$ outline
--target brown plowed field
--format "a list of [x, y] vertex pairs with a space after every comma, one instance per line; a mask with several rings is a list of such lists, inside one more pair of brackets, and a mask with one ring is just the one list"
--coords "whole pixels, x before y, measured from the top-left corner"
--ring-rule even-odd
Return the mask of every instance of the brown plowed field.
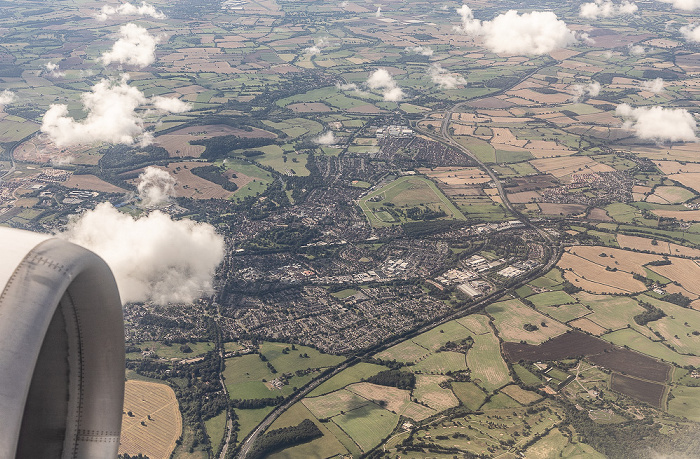
[[602, 353], [595, 355], [589, 355], [587, 359], [597, 365], [603, 366], [611, 370], [629, 375], [663, 383], [667, 380], [672, 367], [667, 364], [648, 356], [622, 348], [616, 348], [611, 351]]
[[613, 345], [606, 341], [599, 339], [578, 331], [571, 331], [538, 345], [523, 344], [514, 342], [503, 342], [503, 352], [506, 359], [510, 362], [517, 362], [521, 360], [527, 361], [558, 360], [580, 356], [586, 356], [603, 353], [604, 351], [614, 349]]
[[662, 410], [662, 405], [665, 388], [663, 384], [644, 381], [613, 373], [611, 384], [611, 388], [616, 391], [629, 396], [653, 406]]

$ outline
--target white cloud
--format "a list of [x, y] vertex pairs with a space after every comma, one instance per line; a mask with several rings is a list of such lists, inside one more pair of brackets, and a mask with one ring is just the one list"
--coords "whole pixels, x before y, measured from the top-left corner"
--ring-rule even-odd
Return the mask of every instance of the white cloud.
[[644, 47], [640, 45], [628, 45], [628, 50], [630, 55], [636, 56], [640, 56], [645, 54], [646, 51]]
[[431, 77], [432, 82], [439, 85], [443, 89], [452, 89], [459, 85], [466, 85], [467, 81], [464, 77], [450, 73], [445, 69], [436, 63], [431, 66], [428, 72]]
[[494, 18], [490, 21], [482, 21], [475, 19], [471, 10], [466, 4], [456, 10], [460, 14], [462, 25], [454, 28], [458, 32], [470, 35], [483, 37], [484, 45], [494, 53], [537, 55], [544, 54], [577, 42], [575, 34], [569, 29], [564, 21], [559, 20], [553, 12], [540, 12], [536, 11], [519, 15], [517, 11], [511, 10]]
[[688, 25], [680, 28], [679, 31], [687, 41], [694, 42], [700, 42], [700, 25], [694, 26]]
[[139, 197], [143, 206], [147, 207], [156, 206], [168, 202], [171, 198], [175, 196], [175, 187], [176, 181], [167, 171], [154, 167], [150, 166], [145, 168], [144, 172], [139, 175], [139, 182], [137, 186]]
[[586, 85], [582, 85], [578, 84], [573, 86], [574, 95], [573, 100], [575, 102], [579, 102], [588, 97], [595, 97], [599, 94], [601, 89], [601, 83], [594, 81]]
[[377, 17], [378, 18], [382, 16], [381, 7], [378, 7], [375, 13], [375, 17]]
[[344, 8], [348, 6], [348, 1], [342, 1], [339, 6], [342, 8]]
[[690, 11], [700, 8], [700, 0], [657, 0], [664, 3], [672, 4], [675, 8], [683, 10]]
[[59, 66], [59, 65], [51, 62], [47, 62], [45, 66], [46, 72], [47, 72], [49, 76], [56, 78], [65, 76], [65, 72], [60, 71]]
[[154, 6], [143, 1], [140, 6], [136, 6], [130, 3], [125, 3], [115, 8], [109, 5], [105, 5], [96, 16], [100, 21], [105, 21], [109, 16], [116, 15], [148, 16], [158, 19], [164, 19], [165, 15], [161, 12], [157, 11]]
[[595, 0], [594, 2], [581, 4], [579, 16], [584, 18], [595, 19], [599, 17], [609, 17], [634, 13], [639, 9], [635, 3], [624, 1], [618, 5], [613, 4], [613, 2], [609, 0]]
[[175, 221], [162, 212], [154, 211], [147, 215], [137, 218], [121, 213], [108, 203], [101, 203], [93, 210], [84, 213], [70, 222], [67, 229], [61, 236], [93, 251], [105, 260], [113, 271], [123, 303], [132, 302], [152, 301], [162, 304], [170, 302], [189, 302], [213, 292], [212, 281], [215, 269], [224, 258], [224, 238], [216, 233], [213, 226], [188, 220]]
[[190, 110], [193, 108], [192, 104], [182, 101], [176, 98], [167, 97], [161, 96], [156, 96], [152, 98], [153, 106], [157, 109], [165, 112], [176, 113], [182, 113]]
[[369, 88], [373, 90], [381, 89], [385, 101], [399, 101], [403, 99], [404, 95], [403, 90], [398, 86], [389, 72], [384, 69], [376, 69], [369, 77], [366, 83]]
[[336, 87], [341, 90], [346, 91], [352, 90], [357, 92], [358, 88], [357, 84], [353, 83], [347, 83], [345, 84], [337, 83]]
[[156, 44], [160, 41], [160, 37], [156, 37], [148, 33], [147, 29], [132, 23], [128, 23], [120, 28], [120, 37], [114, 44], [111, 50], [102, 55], [101, 60], [105, 66], [113, 62], [123, 64], [133, 65], [138, 68], [146, 67], [155, 61], [155, 54]]
[[431, 56], [434, 54], [434, 50], [432, 48], [425, 46], [416, 46], [414, 47], [407, 47], [406, 50], [413, 53], [420, 54], [424, 56]]
[[625, 120], [623, 127], [635, 131], [636, 136], [642, 139], [660, 141], [696, 141], [696, 121], [692, 114], [684, 109], [674, 109], [655, 106], [634, 108], [627, 104], [620, 104], [616, 110], [616, 115], [621, 117]]
[[63, 104], [52, 104], [43, 117], [41, 131], [49, 135], [53, 142], [58, 146], [63, 146], [81, 144], [91, 144], [100, 142], [132, 144], [138, 140], [143, 143], [148, 141], [144, 136], [143, 120], [136, 112], [137, 108], [147, 103], [147, 98], [136, 88], [128, 85], [128, 75], [123, 75], [120, 81], [104, 79], [92, 87], [92, 92], [81, 94], [81, 100], [88, 115], [83, 121], [75, 121], [68, 113], [68, 107]]
[[16, 94], [11, 91], [6, 89], [0, 93], [0, 105], [6, 105], [11, 103], [15, 101], [16, 99]]
[[314, 142], [320, 145], [332, 145], [336, 143], [336, 139], [334, 134], [332, 131], [328, 131], [314, 139]]
[[657, 79], [642, 82], [641, 87], [645, 90], [657, 94], [663, 91], [664, 85], [664, 80], [661, 78], [655, 78]]
[[320, 54], [322, 49], [326, 46], [327, 46], [328, 42], [326, 38], [321, 38], [316, 44], [310, 47], [305, 48], [304, 51], [305, 54], [316, 55]]

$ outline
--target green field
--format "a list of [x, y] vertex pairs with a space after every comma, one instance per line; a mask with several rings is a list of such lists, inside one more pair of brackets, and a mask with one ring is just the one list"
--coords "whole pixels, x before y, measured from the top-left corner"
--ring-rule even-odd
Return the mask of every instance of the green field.
[[648, 355], [654, 357], [682, 366], [691, 365], [696, 366], [700, 366], [700, 357], [681, 355], [673, 351], [659, 342], [655, 342], [631, 329], [623, 329], [602, 336], [602, 338], [615, 344], [622, 346], [628, 346], [629, 348]]
[[488, 402], [483, 405], [481, 409], [483, 411], [498, 409], [502, 409], [515, 408], [523, 406], [517, 402], [513, 399], [505, 394], [499, 392], [490, 397]]
[[266, 407], [258, 409], [235, 409], [239, 426], [238, 437], [237, 439], [239, 443], [272, 411], [275, 407]]
[[530, 386], [538, 386], [542, 384], [542, 380], [523, 366], [516, 363], [513, 367], [515, 374], [519, 377], [523, 384]]
[[467, 370], [467, 367], [464, 354], [456, 352], [439, 352], [432, 354], [414, 365], [411, 369], [424, 373], [435, 374], [445, 374], [450, 372]]
[[[467, 218], [454, 206], [432, 181], [422, 177], [406, 176], [398, 179], [370, 193], [359, 201], [359, 205], [372, 226], [386, 226], [413, 221], [418, 221], [403, 216], [399, 213], [412, 208], [421, 208], [437, 212], [442, 211], [447, 215], [440, 219], [458, 220], [463, 221]], [[398, 218], [392, 215], [390, 211], [397, 212]]]
[[460, 401], [471, 410], [477, 410], [483, 404], [486, 399], [487, 395], [482, 388], [471, 382], [452, 382], [451, 384], [452, 390]]
[[352, 411], [371, 402], [347, 390], [342, 389], [328, 394], [316, 397], [306, 397], [302, 402], [305, 407], [315, 416], [320, 419], [329, 418], [340, 414], [343, 412]]
[[626, 325], [637, 326], [633, 319], [634, 316], [645, 311], [634, 299], [626, 297], [619, 297], [607, 295], [597, 295], [584, 292], [580, 292], [575, 295], [579, 301], [587, 306], [594, 311], [593, 314], [588, 315], [587, 318], [603, 327], [611, 330], [615, 330], [627, 327]]
[[323, 436], [306, 443], [301, 444], [267, 456], [267, 457], [277, 459], [311, 458], [316, 459], [321, 459], [331, 457], [338, 455], [347, 454], [347, 450], [328, 428], [330, 423], [321, 423], [300, 403], [296, 403], [281, 415], [270, 427], [270, 429], [277, 429], [297, 425], [305, 419], [310, 419], [322, 432]]
[[402, 362], [415, 362], [430, 355], [430, 351], [416, 344], [411, 340], [406, 340], [390, 348], [375, 355], [375, 357], [385, 360], [396, 360]]
[[[335, 366], [341, 363], [345, 360], [343, 357], [322, 353], [316, 349], [305, 346], [297, 345], [295, 351], [291, 349], [292, 345], [284, 343], [265, 342], [260, 345], [260, 353], [265, 356], [279, 373], [293, 373], [298, 370], [305, 370], [311, 368], [323, 368]], [[302, 358], [301, 355], [308, 355], [308, 358]]]
[[207, 434], [209, 436], [213, 449], [216, 450], [218, 446], [221, 442], [223, 438], [225, 432], [226, 422], [226, 412], [225, 410], [216, 416], [204, 422]]
[[386, 369], [384, 366], [361, 362], [350, 367], [344, 370], [319, 386], [310, 393], [308, 397], [313, 397], [323, 395], [343, 388], [350, 384], [357, 382], [370, 377]]
[[469, 337], [471, 333], [463, 326], [456, 321], [451, 321], [440, 325], [422, 334], [412, 338], [413, 342], [432, 351], [436, 351], [448, 341], [456, 342]]
[[658, 300], [646, 295], [640, 295], [638, 298], [643, 301], [663, 310], [666, 316], [656, 321], [649, 322], [647, 325], [651, 330], [658, 333], [664, 337], [667, 344], [671, 346], [679, 353], [686, 354], [700, 355], [700, 311], [682, 307], [663, 301]]
[[542, 307], [536, 307], [539, 311], [550, 316], [556, 320], [565, 323], [590, 313], [589, 309], [578, 303], [570, 304], [558, 306]]
[[697, 422], [700, 422], [700, 387], [691, 387], [677, 386], [671, 389], [671, 395], [674, 397], [669, 397], [668, 408], [669, 413], [681, 417]]
[[501, 355], [499, 339], [491, 333], [488, 334], [478, 335], [474, 337], [474, 344], [467, 354], [467, 364], [471, 372], [472, 380], [488, 391], [493, 391], [511, 382], [511, 379], [508, 368]]
[[474, 137], [454, 136], [455, 140], [469, 150], [480, 160], [485, 163], [496, 163], [496, 151], [489, 143], [483, 140]]
[[366, 452], [377, 445], [393, 431], [399, 420], [399, 416], [381, 408], [371, 403], [355, 410], [334, 417], [333, 421]]
[[459, 401], [450, 389], [441, 387], [440, 384], [449, 380], [450, 377], [426, 375], [420, 374], [416, 376], [416, 386], [411, 394], [416, 399], [418, 403], [426, 405], [437, 411], [441, 411], [458, 405]]
[[548, 306], [555, 306], [567, 304], [571, 303], [575, 303], [578, 301], [566, 293], [562, 291], [552, 291], [533, 295], [527, 298], [530, 301], [537, 307]]
[[275, 378], [266, 365], [257, 354], [250, 354], [242, 356], [230, 358], [225, 360], [225, 369], [223, 374], [229, 394], [232, 399], [254, 399], [275, 397], [282, 394], [279, 391], [271, 390], [264, 384], [263, 379], [269, 381]]

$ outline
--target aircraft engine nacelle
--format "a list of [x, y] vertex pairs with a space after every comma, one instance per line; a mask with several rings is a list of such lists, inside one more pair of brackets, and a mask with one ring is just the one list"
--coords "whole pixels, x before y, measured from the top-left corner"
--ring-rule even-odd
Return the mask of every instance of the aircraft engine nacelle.
[[0, 228], [0, 415], [0, 458], [115, 458], [118, 452], [124, 393], [124, 325], [120, 299], [112, 272], [103, 260], [90, 251], [66, 241], [49, 236], [8, 228]]

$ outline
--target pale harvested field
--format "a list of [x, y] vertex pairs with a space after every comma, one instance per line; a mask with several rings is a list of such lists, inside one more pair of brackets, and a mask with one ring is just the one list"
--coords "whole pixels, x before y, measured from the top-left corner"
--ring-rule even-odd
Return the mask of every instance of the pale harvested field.
[[596, 172], [611, 172], [615, 170], [611, 167], [600, 163], [588, 157], [574, 156], [569, 157], [547, 158], [531, 160], [530, 163], [539, 170], [544, 173], [549, 173], [559, 178], [578, 172], [583, 172], [587, 173]]
[[684, 172], [696, 173], [700, 173], [700, 164], [696, 163], [688, 163], [682, 164], [677, 161], [653, 161], [656, 165], [664, 174], [669, 175], [676, 174]]
[[682, 255], [695, 258], [700, 258], [700, 250], [681, 246], [677, 244], [671, 243], [664, 241], [657, 241], [657, 245], [652, 244], [653, 239], [645, 238], [641, 237], [618, 234], [616, 239], [621, 248], [633, 248], [644, 251], [667, 255]]
[[492, 129], [493, 133], [492, 145], [494, 143], [505, 145], [520, 147], [524, 147], [528, 140], [520, 140], [513, 134], [509, 128], [496, 127]]
[[[647, 158], [653, 161], [682, 161], [695, 162], [700, 155], [700, 151], [695, 151], [691, 149], [679, 148], [683, 146], [683, 145], [666, 146], [662, 148], [651, 146], [634, 145], [625, 148], [636, 154]], [[693, 143], [690, 145], [695, 145], [695, 148], [700, 148], [697, 144]], [[628, 135], [629, 137], [630, 131], [626, 131]]]
[[700, 221], [700, 210], [677, 211], [658, 209], [651, 211], [656, 215], [661, 217], [670, 218], [675, 218], [678, 220], [684, 221], [695, 222]]
[[481, 315], [470, 315], [462, 318], [456, 319], [456, 321], [465, 327], [473, 333], [477, 335], [489, 333], [492, 331], [488, 323], [489, 320], [487, 316]]
[[101, 192], [110, 193], [126, 193], [124, 189], [111, 184], [93, 175], [85, 174], [87, 175], [73, 175], [62, 185], [68, 188]]
[[700, 172], [685, 172], [668, 176], [669, 178], [678, 182], [685, 186], [694, 190], [700, 194]]
[[440, 411], [460, 405], [459, 401], [451, 390], [442, 388], [438, 385], [451, 379], [449, 377], [440, 375], [426, 375], [420, 374], [416, 376], [416, 386], [413, 391], [413, 395], [419, 402], [424, 403], [433, 409]]
[[536, 393], [523, 389], [516, 385], [511, 385], [504, 387], [501, 391], [518, 402], [523, 405], [527, 405], [535, 402], [543, 398], [542, 396]]
[[450, 126], [454, 128], [454, 134], [459, 136], [460, 135], [465, 135], [469, 136], [474, 135], [475, 130], [474, 126], [469, 126], [461, 124], [452, 123]]
[[570, 156], [577, 152], [575, 151], [551, 141], [534, 140], [529, 142], [527, 145], [528, 149], [535, 158], [548, 158], [562, 156]]
[[570, 95], [565, 93], [549, 94], [543, 94], [530, 89], [520, 89], [522, 90], [511, 91], [507, 93], [523, 99], [538, 102], [536, 103], [551, 104], [560, 104], [568, 101], [571, 97]]
[[339, 390], [317, 397], [308, 397], [303, 399], [302, 402], [309, 410], [313, 415], [320, 419], [325, 418], [329, 418], [341, 413], [341, 411], [350, 411], [366, 404], [369, 402], [364, 398], [360, 397], [354, 393], [347, 390]]
[[[656, 260], [663, 259], [658, 255], [639, 253], [615, 248], [596, 246], [574, 246], [567, 248], [567, 252], [577, 255], [598, 264], [605, 266], [615, 267], [623, 271], [645, 275], [646, 273], [643, 265]], [[608, 255], [602, 258], [601, 254]]]
[[693, 193], [684, 188], [673, 186], [662, 186], [656, 188], [653, 195], [652, 195], [647, 198], [647, 202], [651, 202], [663, 204], [673, 204], [682, 203], [694, 197]]
[[668, 293], [680, 293], [684, 295], [689, 298], [694, 299], [698, 298], [700, 295], [697, 295], [691, 292], [680, 286], [678, 286], [674, 284], [669, 284], [663, 288]]
[[433, 179], [435, 179], [448, 185], [466, 185], [481, 184], [490, 181], [490, 177], [478, 168], [464, 168], [438, 167], [433, 170], [427, 169], [419, 169], [420, 172]]
[[584, 317], [575, 320], [567, 323], [571, 326], [592, 334], [596, 336], [600, 336], [608, 331], [607, 329], [599, 325]]
[[687, 259], [674, 258], [670, 258], [672, 264], [661, 266], [649, 266], [650, 269], [659, 274], [672, 280], [680, 283], [683, 288], [697, 295], [700, 295], [700, 267], [696, 261]]
[[[531, 344], [539, 344], [551, 338], [561, 335], [567, 331], [568, 327], [556, 321], [525, 305], [518, 300], [509, 300], [492, 304], [484, 310], [494, 318], [494, 323], [499, 333], [499, 337], [505, 341], [517, 342], [524, 340]], [[537, 330], [531, 332], [524, 329], [524, 325], [528, 323], [537, 326]], [[541, 326], [543, 322], [547, 326]]]
[[410, 401], [410, 391], [387, 386], [383, 386], [365, 382], [361, 382], [347, 386], [346, 390], [350, 391], [367, 400], [372, 401], [382, 401], [386, 402], [384, 408], [397, 414], [406, 416], [418, 421], [422, 420], [433, 415], [437, 411]]
[[[131, 455], [143, 454], [153, 459], [165, 459], [169, 458], [182, 431], [182, 419], [174, 391], [168, 385], [141, 381], [126, 381], [125, 388], [124, 413], [132, 412], [133, 416], [123, 415], [119, 454], [127, 453]], [[140, 422], [146, 423], [144, 427]]]
[[568, 252], [565, 252], [557, 265], [564, 270], [564, 277], [573, 284], [587, 291], [594, 293], [626, 293], [641, 292], [646, 290], [646, 286], [641, 282], [634, 279], [632, 274], [622, 271], [611, 272], [607, 271], [603, 265], [597, 264], [584, 258], [579, 257]]

